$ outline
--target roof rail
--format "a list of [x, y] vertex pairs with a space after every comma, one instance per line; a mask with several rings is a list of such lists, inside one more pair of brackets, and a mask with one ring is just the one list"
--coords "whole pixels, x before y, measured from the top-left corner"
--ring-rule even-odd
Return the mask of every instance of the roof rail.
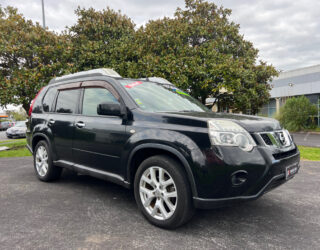
[[58, 77], [55, 78], [50, 81], [49, 84], [61, 81], [66, 80], [77, 78], [83, 76], [88, 76], [92, 75], [99, 76], [97, 75], [105, 76], [116, 77], [120, 77], [122, 76], [112, 69], [108, 68], [98, 68], [100, 69], [96, 69], [85, 71], [83, 71], [71, 74], [65, 75]]

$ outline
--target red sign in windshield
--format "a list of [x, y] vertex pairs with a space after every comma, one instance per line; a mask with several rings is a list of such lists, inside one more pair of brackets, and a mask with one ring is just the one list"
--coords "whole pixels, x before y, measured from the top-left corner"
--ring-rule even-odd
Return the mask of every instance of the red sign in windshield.
[[126, 88], [132, 88], [138, 85], [142, 84], [142, 82], [141, 81], [138, 81], [125, 85]]

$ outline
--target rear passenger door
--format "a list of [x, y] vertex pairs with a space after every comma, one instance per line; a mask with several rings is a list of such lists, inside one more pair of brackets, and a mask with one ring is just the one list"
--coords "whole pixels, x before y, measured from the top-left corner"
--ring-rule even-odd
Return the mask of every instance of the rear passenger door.
[[75, 84], [69, 84], [65, 86], [61, 86], [58, 90], [58, 92], [55, 103], [54, 112], [50, 113], [48, 117], [48, 126], [50, 127], [52, 135], [52, 143], [54, 151], [55, 151], [57, 160], [61, 160], [69, 162], [73, 162], [72, 151], [72, 142], [74, 134], [74, 124], [76, 116], [79, 111], [80, 83]]
[[97, 105], [106, 102], [119, 103], [120, 97], [117, 93], [107, 82], [93, 81], [91, 82], [86, 82], [82, 84], [82, 105], [81, 114], [76, 118], [75, 125], [76, 123], [75, 129], [73, 147], [73, 154], [75, 163], [83, 167], [88, 167], [103, 171], [120, 175], [120, 158], [124, 145], [128, 138], [123, 121], [123, 117], [115, 116], [97, 115]]

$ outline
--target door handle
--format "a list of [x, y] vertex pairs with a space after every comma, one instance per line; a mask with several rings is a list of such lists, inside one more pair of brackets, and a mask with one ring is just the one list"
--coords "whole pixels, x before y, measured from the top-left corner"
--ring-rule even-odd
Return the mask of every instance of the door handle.
[[55, 120], [51, 119], [49, 121], [49, 125], [53, 125], [55, 122]]
[[81, 121], [78, 122], [74, 124], [79, 128], [81, 128], [85, 127], [85, 123]]

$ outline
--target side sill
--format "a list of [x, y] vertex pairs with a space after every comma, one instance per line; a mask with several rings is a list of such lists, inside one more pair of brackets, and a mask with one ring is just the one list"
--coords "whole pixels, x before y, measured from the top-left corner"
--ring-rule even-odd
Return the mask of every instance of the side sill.
[[114, 183], [122, 186], [129, 189], [132, 186], [128, 182], [124, 180], [124, 178], [119, 175], [118, 175], [104, 171], [88, 167], [78, 164], [74, 164], [71, 162], [60, 160], [58, 161], [54, 161], [53, 163], [57, 166], [69, 169], [85, 175], [88, 175], [97, 178], [112, 182]]

